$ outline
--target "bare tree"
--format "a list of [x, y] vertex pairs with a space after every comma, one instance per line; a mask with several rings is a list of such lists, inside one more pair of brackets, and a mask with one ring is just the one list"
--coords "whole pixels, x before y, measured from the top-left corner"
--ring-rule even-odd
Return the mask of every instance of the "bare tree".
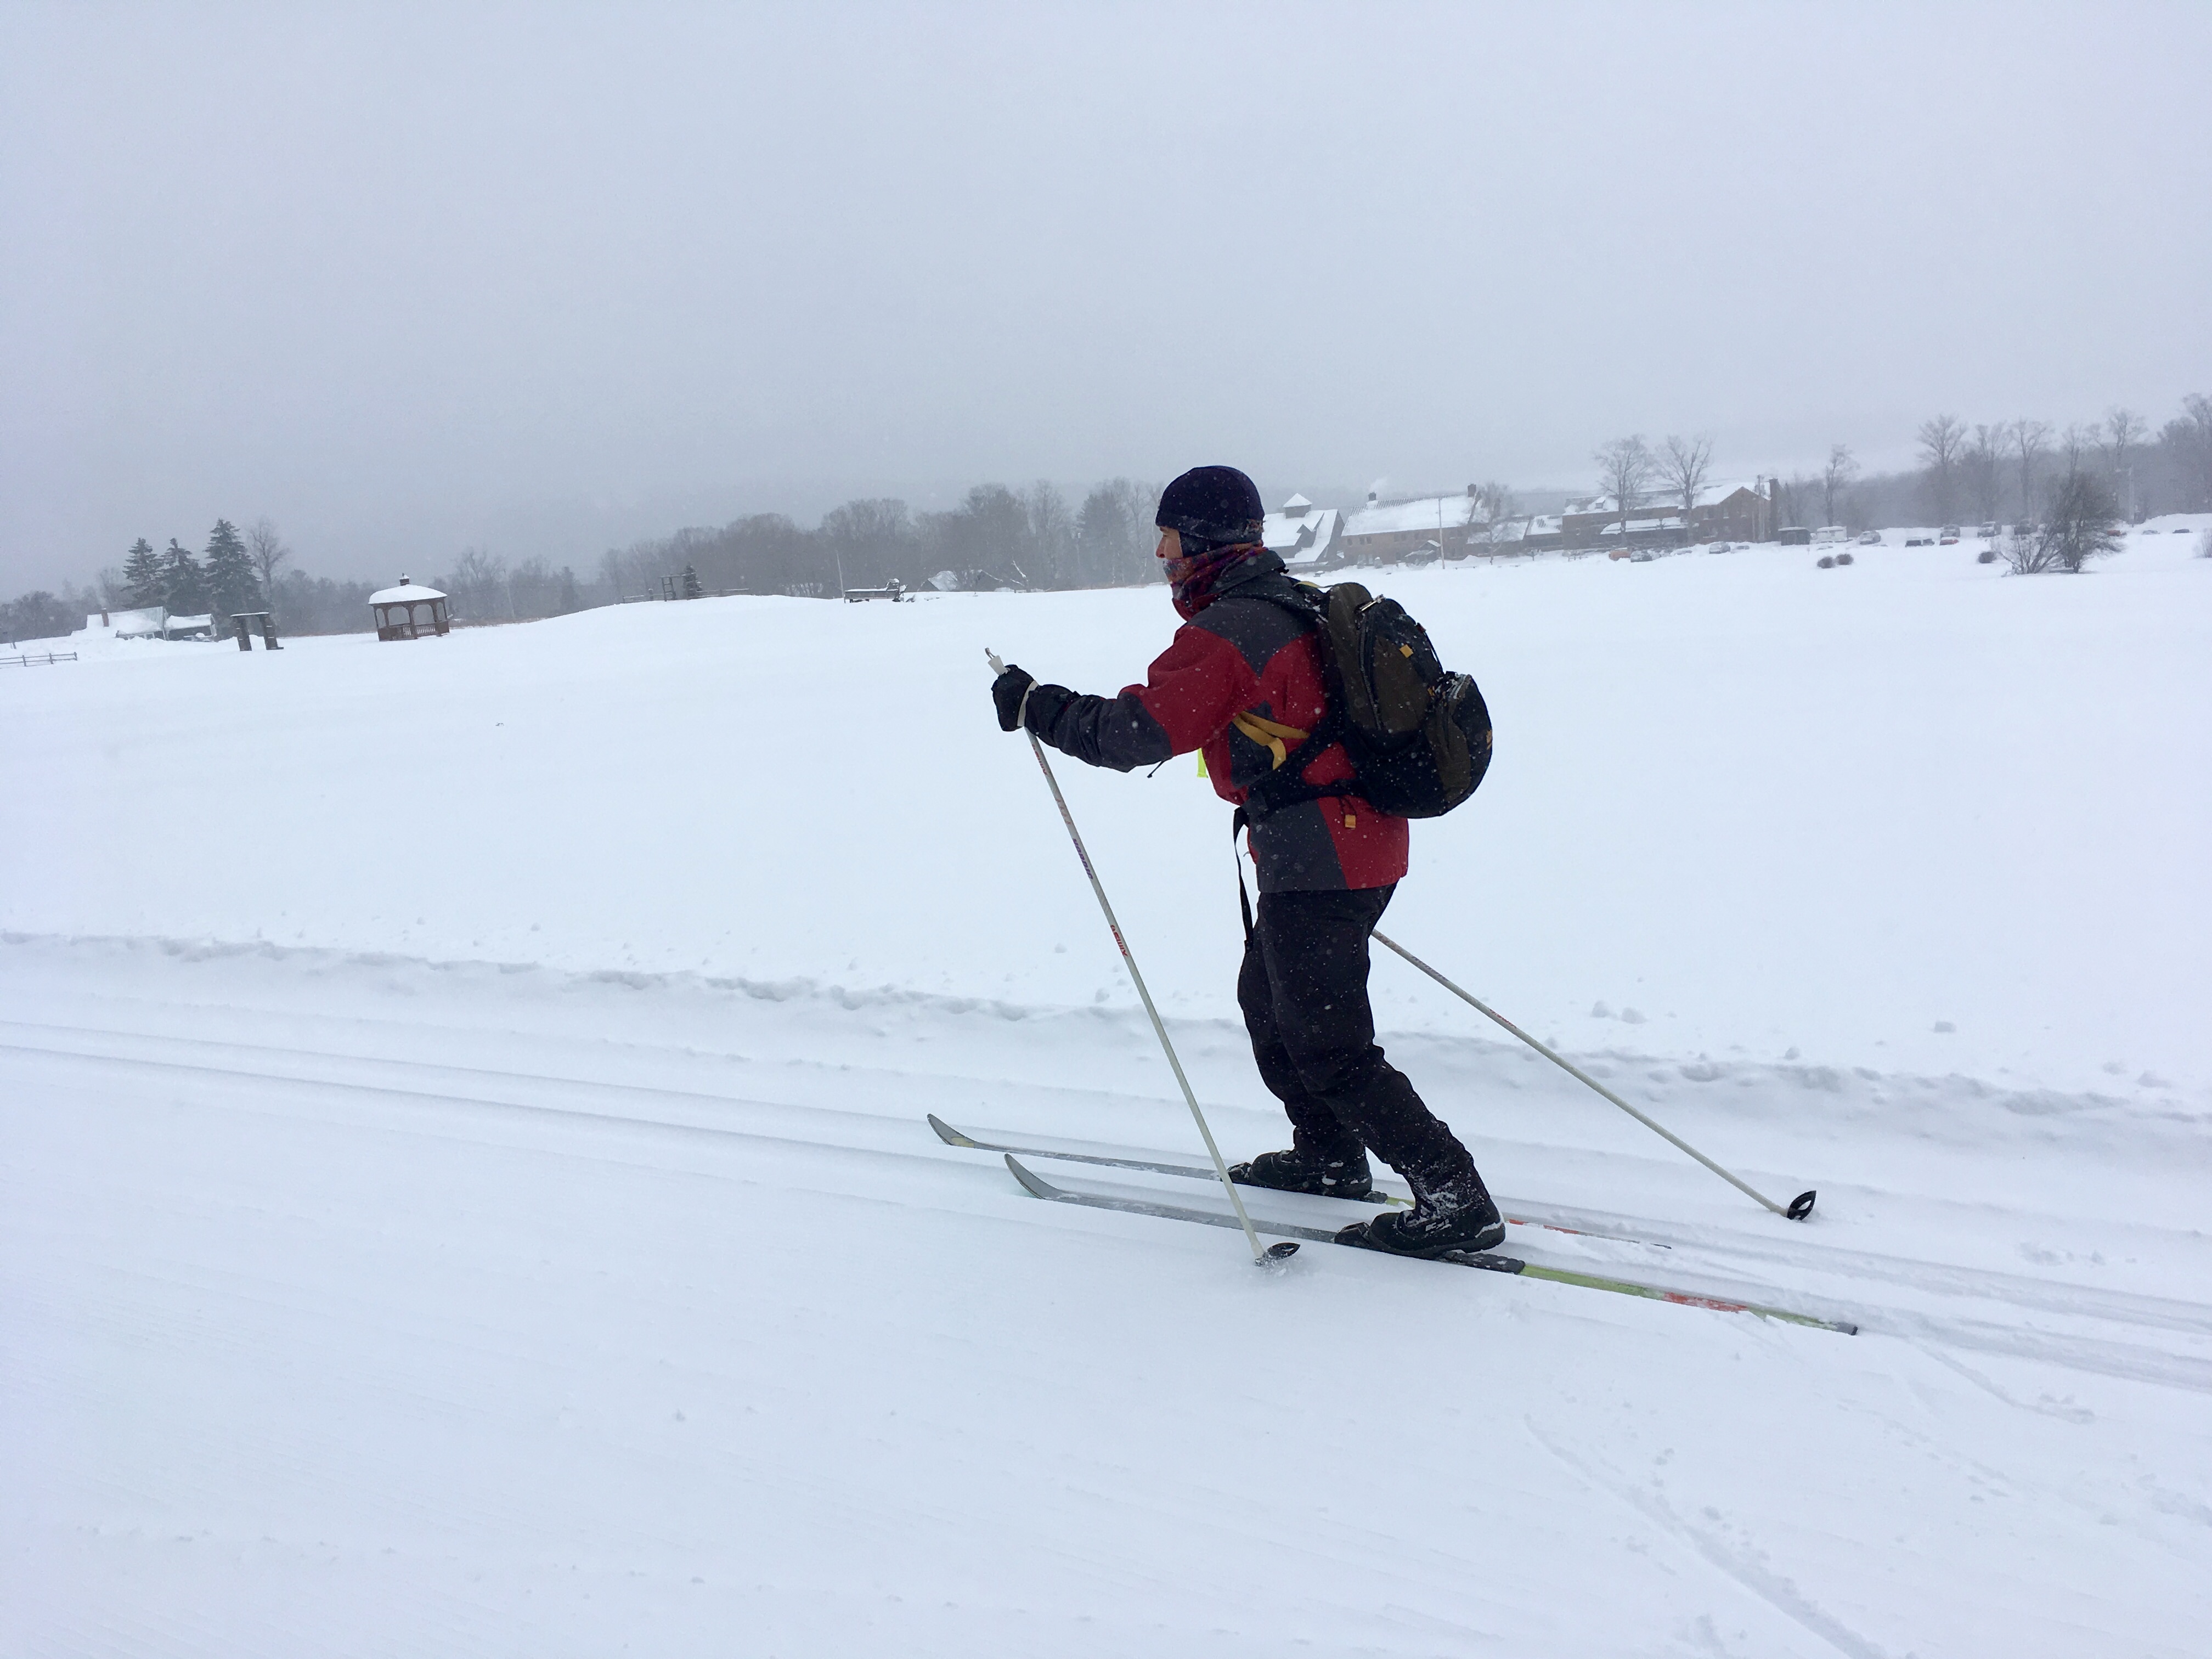
[[1831, 453], [1821, 476], [1825, 516], [1824, 524], [1837, 524], [1836, 506], [1838, 495], [1858, 473], [1859, 467], [1848, 446], [1838, 443], [1832, 447]]
[[895, 578], [905, 581], [921, 581], [933, 573], [921, 568], [921, 550], [905, 501], [894, 498], [859, 498], [847, 501], [823, 516], [817, 532], [829, 549], [841, 586], [881, 586]]
[[1953, 513], [1957, 472], [1965, 449], [1965, 426], [1956, 417], [1945, 413], [1923, 422], [1916, 434], [1923, 461], [1928, 473], [1930, 500], [1939, 522], [1948, 522]]
[[1076, 586], [1074, 520], [1064, 495], [1050, 482], [1039, 480], [1024, 495], [1021, 501], [1028, 514], [1028, 541], [1035, 582], [1042, 587], [1071, 587]]
[[509, 613], [519, 617], [534, 618], [555, 615], [574, 606], [565, 604], [566, 590], [573, 587], [573, 575], [565, 571], [556, 571], [544, 556], [535, 556], [516, 564], [507, 583]]
[[1615, 440], [1594, 452], [1593, 458], [1599, 466], [1601, 489], [1611, 496], [1620, 518], [1624, 538], [1630, 513], [1641, 504], [1655, 468], [1655, 458], [1641, 434]]
[[2102, 436], [2101, 426], [2096, 422], [2087, 423], [2069, 422], [2060, 437], [2060, 453], [2066, 460], [2068, 472], [2080, 471], [2087, 453], [2100, 447]]
[[2045, 567], [2078, 574], [2088, 558], [2116, 551], [2121, 544], [2117, 503], [2109, 488], [2093, 473], [2078, 468], [2068, 471], [2053, 493], [2048, 514], [2034, 537], [2048, 561]]
[[514, 608], [507, 586], [507, 567], [504, 558], [473, 546], [464, 550], [449, 573], [439, 580], [454, 600], [452, 609], [455, 619], [479, 622], [514, 619]]
[[2160, 442], [2179, 471], [2185, 492], [2184, 500], [2192, 507], [2212, 507], [2212, 398], [2197, 392], [2183, 398], [2184, 415], [2168, 422], [2160, 430]]
[[1077, 517], [1082, 567], [1086, 581], [1117, 586], [1139, 585], [1162, 580], [1154, 550], [1158, 537], [1152, 520], [1160, 490], [1157, 486], [1122, 477], [1097, 483], [1087, 495]]
[[2130, 450], [2148, 435], [2148, 425], [2143, 417], [2124, 407], [2116, 406], [2107, 410], [2104, 426], [2106, 461], [2124, 516], [2132, 520], [2135, 512], [2132, 465]]
[[2047, 447], [2051, 428], [2046, 422], [2023, 417], [2011, 423], [2010, 433], [2021, 470], [2021, 519], [2031, 523], [2038, 518], [2033, 489], [2034, 462]]
[[2007, 428], [2002, 424], [1978, 424], [1962, 455], [1961, 466], [1969, 496], [1979, 519], [1985, 523], [1996, 521], [2001, 492], [2002, 453], [2007, 441]]
[[1515, 491], [1508, 485], [1493, 480], [1479, 487], [1476, 495], [1486, 520], [1485, 539], [1492, 545], [1498, 542], [1504, 525], [1518, 514], [1518, 501]]
[[246, 533], [246, 554], [259, 574], [263, 602], [276, 609], [276, 578], [277, 570], [293, 556], [273, 522], [265, 516], [257, 519]]
[[2042, 534], [2033, 526], [2017, 523], [2000, 544], [2002, 557], [2014, 574], [2042, 574], [2057, 568], [2056, 557]]
[[1679, 501], [1686, 531], [1710, 476], [1711, 439], [1702, 434], [1687, 440], [1669, 434], [1653, 463], [1660, 477]]

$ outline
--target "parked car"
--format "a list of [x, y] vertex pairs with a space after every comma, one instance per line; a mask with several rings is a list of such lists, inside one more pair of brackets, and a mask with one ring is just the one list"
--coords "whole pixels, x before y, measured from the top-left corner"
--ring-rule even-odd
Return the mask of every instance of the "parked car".
[[1935, 544], [1933, 538], [1908, 538], [1904, 544], [1908, 548], [1924, 547]]
[[1869, 530], [1860, 533], [1856, 539], [1860, 545], [1881, 545], [1883, 538], [1879, 531]]
[[1977, 533], [1986, 538], [1995, 538], [2000, 532], [2000, 527], [1996, 524], [1990, 523], [1981, 526]]

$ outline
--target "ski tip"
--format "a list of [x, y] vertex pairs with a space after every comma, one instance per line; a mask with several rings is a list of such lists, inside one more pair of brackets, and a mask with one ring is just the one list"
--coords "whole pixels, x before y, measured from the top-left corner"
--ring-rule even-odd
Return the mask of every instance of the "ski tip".
[[1010, 1171], [1022, 1186], [1033, 1195], [1042, 1199], [1050, 1199], [1059, 1196], [1057, 1189], [1027, 1169], [1011, 1153], [1005, 1155], [1005, 1161]]
[[932, 1113], [926, 1115], [927, 1122], [941, 1140], [948, 1145], [966, 1147], [977, 1147], [981, 1145]]
[[1283, 1240], [1268, 1246], [1255, 1261], [1261, 1265], [1267, 1266], [1286, 1261], [1299, 1250], [1299, 1243], [1295, 1240]]
[[1786, 1218], [1799, 1222], [1806, 1219], [1813, 1211], [1817, 1197], [1816, 1190], [1808, 1190], [1797, 1195], [1790, 1204], [1785, 1212]]

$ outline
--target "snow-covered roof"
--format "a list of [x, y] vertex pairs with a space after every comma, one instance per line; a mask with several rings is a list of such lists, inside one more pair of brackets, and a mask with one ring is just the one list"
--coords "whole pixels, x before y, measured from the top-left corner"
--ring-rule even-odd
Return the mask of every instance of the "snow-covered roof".
[[[1721, 503], [1741, 491], [1759, 494], [1757, 485], [1752, 481], [1733, 480], [1702, 485], [1694, 499], [1694, 507], [1705, 507]], [[1662, 483], [1649, 487], [1630, 503], [1630, 512], [1662, 507], [1679, 510], [1681, 493]], [[1606, 493], [1569, 504], [1567, 511], [1577, 515], [1620, 513], [1614, 495]]]
[[[167, 614], [164, 607], [155, 606], [131, 610], [111, 610], [108, 613], [110, 626], [116, 637], [120, 638], [161, 633], [163, 629]], [[88, 617], [88, 628], [96, 626], [100, 619], [96, 614]]]
[[[1609, 493], [1597, 495], [1584, 500], [1571, 501], [1566, 506], [1567, 514], [1578, 516], [1599, 514], [1618, 514], [1620, 510], [1614, 495]], [[1647, 491], [1631, 501], [1629, 510], [1632, 512], [1645, 508], [1653, 498], [1652, 492]]]
[[445, 599], [448, 596], [437, 590], [410, 582], [404, 582], [399, 586], [376, 592], [370, 596], [368, 603], [374, 605], [419, 602]]
[[1371, 506], [1354, 512], [1346, 520], [1345, 532], [1347, 537], [1393, 534], [1462, 527], [1476, 519], [1477, 502], [1464, 494]]
[[1715, 505], [1728, 499], [1739, 492], [1760, 493], [1755, 481], [1734, 480], [1709, 484], [1701, 489], [1696, 498], [1694, 505], [1700, 507]]
[[1338, 533], [1340, 515], [1337, 509], [1311, 510], [1308, 502], [1309, 510], [1296, 517], [1281, 513], [1266, 514], [1263, 526], [1262, 544], [1291, 562], [1297, 555], [1317, 557], [1332, 545]]
[[1279, 511], [1286, 516], [1298, 516], [1312, 507], [1313, 503], [1300, 493], [1295, 493], [1283, 503]]

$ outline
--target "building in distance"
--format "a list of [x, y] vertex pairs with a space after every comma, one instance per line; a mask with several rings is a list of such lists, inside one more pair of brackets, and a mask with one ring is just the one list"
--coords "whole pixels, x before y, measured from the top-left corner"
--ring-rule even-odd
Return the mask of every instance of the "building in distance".
[[1469, 485], [1466, 493], [1384, 503], [1370, 490], [1365, 507], [1349, 514], [1343, 529], [1346, 562], [1374, 566], [1421, 556], [1462, 557], [1486, 540], [1488, 526], [1482, 514], [1477, 486]]
[[410, 640], [447, 634], [450, 623], [446, 593], [410, 581], [404, 574], [398, 586], [374, 592], [369, 599], [379, 641]]
[[1771, 542], [1777, 532], [1776, 481], [1762, 477], [1749, 482], [1729, 481], [1704, 486], [1686, 513], [1680, 495], [1661, 488], [1643, 492], [1629, 502], [1626, 513], [1611, 494], [1570, 502], [1561, 518], [1561, 544], [1569, 549], [1632, 546], [1670, 546], [1718, 541]]
[[1268, 550], [1279, 555], [1288, 569], [1297, 574], [1326, 569], [1343, 562], [1342, 534], [1345, 518], [1336, 508], [1318, 508], [1302, 494], [1294, 494], [1275, 512], [1265, 515], [1262, 543]]

